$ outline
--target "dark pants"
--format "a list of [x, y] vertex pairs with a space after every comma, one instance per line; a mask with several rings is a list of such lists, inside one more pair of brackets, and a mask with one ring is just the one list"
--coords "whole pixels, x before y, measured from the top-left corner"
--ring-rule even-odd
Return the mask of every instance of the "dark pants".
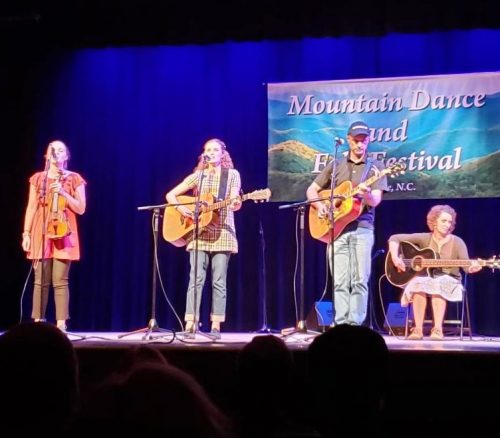
[[54, 291], [54, 295], [56, 315], [56, 320], [65, 320], [69, 319], [69, 273], [71, 261], [58, 259], [45, 259], [43, 262], [43, 287], [41, 287], [42, 278], [42, 262], [38, 263], [35, 269], [35, 273], [33, 297], [32, 319], [44, 319], [48, 301], [50, 283], [52, 283]]

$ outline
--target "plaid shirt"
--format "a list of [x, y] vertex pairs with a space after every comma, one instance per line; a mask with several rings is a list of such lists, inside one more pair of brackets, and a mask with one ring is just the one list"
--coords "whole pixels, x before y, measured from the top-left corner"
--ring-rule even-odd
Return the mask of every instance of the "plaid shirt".
[[[218, 210], [213, 211], [213, 217], [212, 221], [200, 234], [198, 241], [198, 249], [202, 251], [216, 252], [221, 251], [226, 251], [234, 253], [238, 253], [238, 245], [235, 228], [234, 219], [234, 213], [229, 207], [225, 207]], [[213, 172], [205, 171], [201, 192], [202, 194], [211, 193], [216, 199], [218, 195], [220, 180], [220, 172]], [[229, 169], [227, 181], [227, 187], [224, 199], [228, 198], [234, 187], [239, 194], [241, 186], [241, 181], [239, 172], [234, 169]], [[188, 185], [190, 189], [198, 188], [201, 171], [196, 171], [184, 179], [184, 183]], [[189, 251], [194, 250], [194, 243], [191, 233], [187, 238], [188, 243], [186, 249]]]

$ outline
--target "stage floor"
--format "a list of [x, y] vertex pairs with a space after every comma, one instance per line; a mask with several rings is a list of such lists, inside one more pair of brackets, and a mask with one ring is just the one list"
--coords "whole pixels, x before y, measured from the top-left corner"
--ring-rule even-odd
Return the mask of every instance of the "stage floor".
[[[182, 348], [192, 348], [197, 346], [210, 347], [216, 350], [225, 349], [239, 349], [249, 342], [256, 336], [262, 336], [267, 334], [240, 332], [221, 332], [221, 339], [213, 340], [207, 334], [199, 333], [195, 334], [195, 339], [184, 339], [182, 333], [174, 333], [170, 332], [154, 332], [148, 335], [147, 339], [144, 339], [144, 333], [98, 332], [68, 332], [67, 335], [76, 348], [113, 346], [117, 347], [121, 346], [125, 347], [140, 344], [152, 344], [163, 347]], [[473, 335], [475, 336], [464, 335], [462, 339], [458, 336], [449, 336], [440, 341], [435, 341], [425, 338], [420, 341], [413, 341], [407, 340], [402, 336], [391, 336], [383, 334], [384, 339], [390, 351], [430, 351], [437, 352], [442, 351], [465, 352], [479, 352], [500, 353], [500, 338]], [[272, 333], [276, 336], [281, 337], [292, 350], [306, 350], [317, 334], [312, 333], [308, 334], [300, 333], [284, 336], [279, 333]]]

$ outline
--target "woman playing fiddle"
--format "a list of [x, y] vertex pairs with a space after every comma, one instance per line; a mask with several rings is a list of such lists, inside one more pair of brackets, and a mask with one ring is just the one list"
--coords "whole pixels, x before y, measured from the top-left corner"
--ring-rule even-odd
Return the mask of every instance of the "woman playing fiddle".
[[46, 153], [46, 170], [32, 175], [29, 180], [30, 184], [28, 204], [26, 209], [22, 237], [22, 248], [27, 254], [27, 258], [33, 261], [35, 271], [34, 282], [32, 316], [35, 322], [44, 321], [47, 306], [50, 283], [53, 286], [57, 327], [64, 331], [66, 327], [66, 321], [69, 317], [69, 273], [71, 262], [80, 258], [80, 251], [76, 215], [84, 213], [86, 208], [85, 181], [78, 173], [69, 171], [66, 166], [70, 156], [68, 148], [63, 142], [56, 140], [49, 144]]

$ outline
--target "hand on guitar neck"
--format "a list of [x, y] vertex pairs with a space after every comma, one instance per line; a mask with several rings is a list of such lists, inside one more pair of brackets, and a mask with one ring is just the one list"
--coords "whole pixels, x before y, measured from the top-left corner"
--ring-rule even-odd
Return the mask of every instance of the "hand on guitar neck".
[[[194, 209], [191, 209], [184, 205], [177, 205], [176, 209], [183, 217], [194, 219]], [[242, 205], [241, 197], [238, 196], [229, 200], [229, 204], [228, 206], [231, 210], [236, 211], [240, 209]], [[200, 213], [202, 213], [204, 208], [210, 204], [205, 201], [200, 200]]]
[[[352, 182], [348, 180], [341, 183], [333, 190], [326, 189], [322, 190], [314, 181], [306, 191], [307, 199], [317, 201], [312, 203], [309, 212], [309, 228], [312, 237], [326, 243], [329, 243], [337, 238], [347, 225], [358, 218], [362, 212], [365, 203], [373, 208], [380, 203], [382, 195], [381, 190], [371, 190], [371, 185], [385, 176], [394, 176], [400, 173], [404, 173], [405, 165], [401, 163], [396, 163], [391, 166], [375, 174], [356, 186], [353, 186]], [[334, 207], [331, 212], [329, 199], [333, 196], [334, 200]]]
[[379, 190], [372, 193], [372, 188], [364, 183], [360, 183], [356, 188], [359, 197], [363, 199], [367, 205], [371, 207], [375, 207], [381, 202], [381, 198], [382, 192]]

